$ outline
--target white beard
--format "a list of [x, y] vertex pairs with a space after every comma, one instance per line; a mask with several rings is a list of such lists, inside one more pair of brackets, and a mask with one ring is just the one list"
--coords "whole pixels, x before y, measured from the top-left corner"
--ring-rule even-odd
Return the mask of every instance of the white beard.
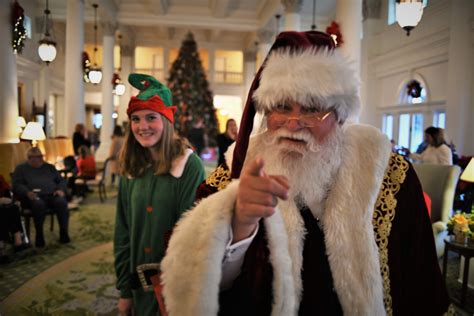
[[[294, 201], [299, 205], [304, 205], [309, 206], [312, 212], [315, 217], [321, 217], [324, 209], [324, 203], [328, 193], [342, 160], [341, 156], [343, 139], [342, 130], [338, 125], [335, 130], [327, 136], [323, 143], [318, 144], [310, 132], [306, 131], [293, 133], [285, 129], [280, 129], [272, 133], [267, 131], [262, 135], [265, 146], [261, 154], [265, 162], [265, 170], [267, 174], [274, 175], [283, 175], [288, 178], [290, 187], [289, 192], [289, 199]], [[290, 146], [278, 143], [279, 137], [291, 137], [307, 141], [306, 146]]]

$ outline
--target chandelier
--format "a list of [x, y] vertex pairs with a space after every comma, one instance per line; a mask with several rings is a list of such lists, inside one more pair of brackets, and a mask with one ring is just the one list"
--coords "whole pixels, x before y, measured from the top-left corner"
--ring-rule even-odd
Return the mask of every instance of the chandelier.
[[89, 79], [92, 84], [96, 85], [100, 83], [102, 78], [102, 73], [101, 69], [97, 66], [97, 62], [96, 55], [98, 49], [97, 48], [97, 12], [98, 4], [93, 4], [94, 12], [94, 52], [93, 56], [94, 60], [94, 64], [90, 69], [88, 75]]
[[49, 18], [50, 13], [48, 0], [46, 0], [46, 8], [44, 11], [44, 17], [43, 22], [45, 30], [41, 40], [39, 42], [38, 52], [40, 59], [46, 63], [47, 65], [55, 59], [57, 53], [56, 46], [56, 42], [52, 38], [49, 32], [50, 21]]
[[407, 32], [407, 36], [409, 36], [412, 29], [418, 24], [421, 19], [423, 12], [423, 4], [422, 0], [397, 0], [396, 5], [396, 20], [400, 26]]

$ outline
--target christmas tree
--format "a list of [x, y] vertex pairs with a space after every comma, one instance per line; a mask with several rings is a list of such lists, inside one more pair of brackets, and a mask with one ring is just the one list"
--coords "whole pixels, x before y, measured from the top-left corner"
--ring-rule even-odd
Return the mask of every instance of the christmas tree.
[[213, 95], [209, 88], [209, 84], [206, 78], [205, 72], [198, 54], [197, 46], [192, 33], [188, 33], [183, 41], [177, 58], [173, 64], [168, 79], [168, 86], [171, 90], [173, 95], [173, 104], [177, 106], [177, 110], [175, 114], [175, 127], [179, 134], [186, 137], [188, 131], [194, 123], [203, 118], [209, 146], [215, 146], [215, 142], [218, 130], [216, 114], [213, 105]]

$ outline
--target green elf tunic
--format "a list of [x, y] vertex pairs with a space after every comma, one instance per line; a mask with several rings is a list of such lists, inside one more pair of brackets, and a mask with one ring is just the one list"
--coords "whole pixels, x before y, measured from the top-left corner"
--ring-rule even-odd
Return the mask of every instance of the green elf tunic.
[[186, 154], [175, 161], [169, 174], [156, 176], [151, 168], [146, 171], [144, 175], [138, 178], [122, 178], [119, 186], [114, 243], [115, 267], [117, 278], [117, 287], [120, 291], [120, 298], [133, 298], [133, 306], [136, 315], [157, 315], [158, 307], [153, 291], [147, 292], [142, 288], [134, 289], [132, 278], [138, 265], [149, 263], [160, 263], [165, 253], [165, 236], [171, 231], [183, 212], [191, 208], [195, 199], [195, 190], [205, 177], [203, 165], [199, 158], [189, 150]]

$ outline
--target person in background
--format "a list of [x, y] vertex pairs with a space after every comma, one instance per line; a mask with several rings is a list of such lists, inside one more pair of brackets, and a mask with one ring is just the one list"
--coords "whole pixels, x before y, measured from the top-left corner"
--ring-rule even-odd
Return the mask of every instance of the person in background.
[[414, 153], [408, 153], [408, 158], [424, 163], [438, 164], [453, 165], [453, 156], [452, 152], [450, 148], [446, 143], [444, 138], [443, 131], [441, 128], [431, 126], [425, 130], [424, 141], [429, 145], [420, 154]]
[[79, 155], [79, 157], [77, 161], [78, 173], [78, 177], [80, 177], [87, 180], [88, 179], [95, 179], [97, 171], [96, 168], [96, 164], [94, 156], [90, 153], [90, 149], [86, 146], [85, 147], [84, 145], [79, 147], [78, 151]]
[[70, 243], [70, 238], [68, 233], [69, 215], [68, 205], [66, 197], [66, 181], [59, 173], [54, 166], [44, 161], [42, 152], [38, 147], [33, 147], [27, 150], [27, 162], [18, 165], [15, 169], [12, 176], [13, 184], [13, 192], [21, 201], [23, 207], [31, 209], [33, 216], [36, 231], [35, 242], [35, 246], [41, 248], [45, 246], [43, 227], [46, 209], [49, 208], [55, 211], [58, 219], [60, 230], [59, 243]]
[[90, 148], [91, 144], [90, 140], [87, 137], [87, 132], [84, 125], [85, 124], [79, 123], [75, 125], [75, 131], [73, 134], [73, 143], [74, 153], [77, 157], [78, 153], [79, 155], [78, 151], [80, 146], [85, 146], [89, 148]]
[[[432, 229], [419, 181], [411, 164], [403, 157], [392, 153], [389, 139], [376, 128], [366, 125], [348, 123], [357, 116], [360, 107], [358, 74], [328, 34], [315, 31], [302, 32], [282, 32], [277, 38], [251, 85], [233, 154], [228, 177], [219, 167], [205, 182], [215, 193], [203, 199], [180, 220], [170, 239], [166, 255], [161, 264], [164, 301], [169, 315], [442, 315], [448, 310], [450, 303], [437, 259]], [[250, 138], [256, 110], [263, 115], [264, 131]]]
[[150, 277], [158, 273], [161, 260], [164, 255], [167, 237], [182, 214], [193, 205], [196, 188], [204, 178], [204, 168], [199, 158], [191, 149], [187, 140], [176, 135], [173, 127], [175, 107], [171, 105], [171, 91], [153, 77], [141, 74], [130, 74], [128, 81], [141, 92], [130, 100], [127, 111], [130, 122], [126, 135], [124, 147], [120, 155], [120, 164], [121, 176], [117, 204], [114, 244], [115, 267], [117, 279], [117, 288], [120, 292], [118, 307], [120, 315], [157, 315], [158, 307], [153, 291], [146, 291], [152, 288]]
[[200, 156], [202, 152], [207, 146], [207, 135], [205, 131], [204, 124], [204, 118], [200, 116], [198, 116], [195, 120], [188, 132], [188, 139], [195, 149], [196, 153]]
[[236, 140], [238, 131], [236, 121], [233, 119], [229, 119], [226, 123], [226, 128], [224, 133], [218, 135], [217, 138], [217, 143], [219, 152], [219, 156], [217, 166], [222, 165], [225, 161], [225, 155], [224, 155], [230, 145]]
[[0, 264], [11, 262], [10, 259], [6, 253], [5, 245], [10, 239], [10, 233], [13, 238], [14, 253], [20, 252], [29, 248], [29, 243], [24, 242], [22, 234], [22, 227], [20, 215], [20, 211], [17, 205], [13, 202], [12, 195], [9, 184], [5, 181], [4, 177], [0, 174]]
[[119, 167], [119, 154], [124, 144], [124, 137], [122, 127], [118, 125], [115, 125], [112, 137], [112, 141], [109, 152], [110, 166], [111, 180], [113, 185], [115, 182], [115, 178], [119, 176], [120, 172]]

